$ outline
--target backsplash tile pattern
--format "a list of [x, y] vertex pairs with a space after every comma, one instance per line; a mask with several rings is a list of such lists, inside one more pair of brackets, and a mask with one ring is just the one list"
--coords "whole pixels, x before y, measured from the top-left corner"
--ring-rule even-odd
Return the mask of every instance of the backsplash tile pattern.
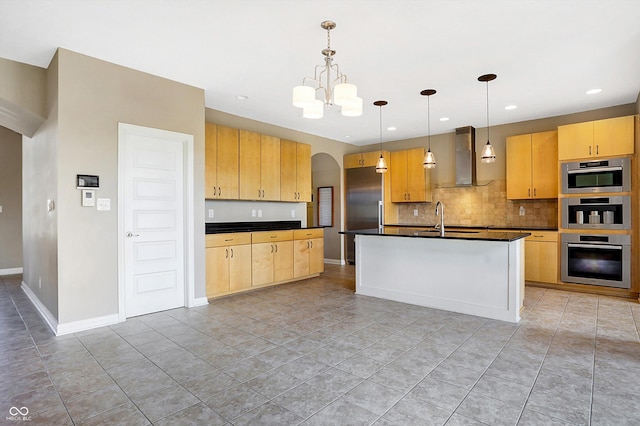
[[[398, 204], [398, 222], [402, 224], [430, 225], [438, 223], [439, 219], [434, 213], [436, 201], [441, 201], [445, 207], [445, 225], [512, 227], [529, 227], [536, 228], [540, 227], [557, 228], [558, 222], [557, 199], [539, 200], [506, 200], [506, 180], [495, 180], [484, 186], [433, 188], [433, 203], [404, 203]], [[525, 215], [519, 216], [520, 206], [524, 207]], [[414, 210], [418, 210], [418, 216], [414, 216]]]

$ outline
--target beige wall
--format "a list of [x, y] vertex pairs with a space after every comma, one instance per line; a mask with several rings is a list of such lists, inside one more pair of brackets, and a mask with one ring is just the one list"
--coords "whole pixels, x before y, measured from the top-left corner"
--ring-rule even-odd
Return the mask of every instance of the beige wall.
[[22, 160], [22, 135], [0, 126], [0, 205], [2, 209], [0, 216], [0, 270], [13, 269], [22, 267]]
[[342, 189], [340, 167], [335, 159], [327, 154], [323, 153], [318, 153], [312, 157], [312, 188], [314, 196], [313, 209], [313, 225], [317, 227], [317, 200], [319, 187], [333, 187], [334, 193], [333, 202], [334, 222], [332, 227], [326, 227], [324, 230], [324, 258], [337, 261], [341, 261], [341, 235], [337, 233], [340, 231], [341, 226], [339, 215], [342, 208], [342, 198], [340, 195]]
[[41, 68], [0, 58], [0, 125], [8, 128], [14, 131], [31, 137], [42, 124], [46, 116], [45, 99], [46, 71]]
[[[57, 281], [50, 289], [57, 289], [58, 298], [57, 321], [62, 324], [118, 314], [118, 123], [122, 122], [194, 135], [195, 245], [191, 248], [195, 257], [195, 297], [205, 297], [204, 264], [204, 96], [203, 90], [112, 64], [59, 48], [57, 56], [57, 75], [58, 113], [49, 115], [47, 122], [51, 124], [42, 128], [29, 146], [29, 170], [25, 180], [36, 181], [27, 190], [32, 192], [30, 205], [34, 214], [33, 219], [27, 214], [30, 241], [24, 255], [35, 260], [44, 255], [38, 247], [37, 231], [52, 221], [57, 232], [57, 245], [49, 250], [57, 256], [58, 273], [37, 262], [25, 276], [28, 284], [52, 312], [56, 312], [52, 298], [42, 296], [38, 281], [43, 273]], [[105, 212], [80, 206], [80, 192], [76, 189], [75, 180], [77, 174], [96, 174], [101, 178], [97, 197], [111, 199], [111, 211]], [[43, 154], [42, 142], [53, 144], [55, 153], [42, 159], [54, 173], [50, 178], [54, 188], [50, 190], [36, 188], [38, 160]], [[43, 202], [50, 193], [56, 200], [56, 212], [47, 216], [43, 211]]]

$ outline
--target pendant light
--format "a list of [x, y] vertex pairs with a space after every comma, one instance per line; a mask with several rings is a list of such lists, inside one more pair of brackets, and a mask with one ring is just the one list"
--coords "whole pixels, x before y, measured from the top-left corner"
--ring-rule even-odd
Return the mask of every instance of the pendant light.
[[431, 169], [436, 167], [436, 162], [435, 157], [430, 148], [430, 96], [436, 93], [436, 90], [432, 89], [427, 89], [420, 92], [420, 95], [427, 96], [428, 108], [427, 120], [428, 124], [428, 149], [424, 158], [423, 164], [424, 168]]
[[383, 156], [382, 149], [382, 141], [383, 143], [382, 134], [382, 107], [388, 104], [388, 102], [384, 100], [378, 100], [373, 103], [373, 105], [378, 106], [380, 111], [379, 113], [380, 119], [380, 157], [376, 165], [376, 173], [384, 173], [388, 170], [386, 162]]
[[486, 163], [495, 163], [496, 157], [494, 149], [491, 145], [489, 139], [489, 94], [488, 83], [498, 77], [494, 74], [486, 74], [478, 77], [478, 81], [482, 82], [486, 82], [487, 116], [487, 142], [482, 151], [481, 158], [481, 162]]

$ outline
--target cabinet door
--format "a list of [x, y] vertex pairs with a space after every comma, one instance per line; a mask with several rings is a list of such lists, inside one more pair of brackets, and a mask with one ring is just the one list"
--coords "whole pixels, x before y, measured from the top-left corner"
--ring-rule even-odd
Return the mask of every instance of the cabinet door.
[[362, 158], [362, 154], [358, 153], [359, 154], [352, 154], [344, 155], [343, 160], [343, 167], [346, 169], [363, 167]]
[[634, 154], [634, 116], [626, 116], [609, 119], [596, 121], [593, 123], [594, 151], [594, 156], [605, 157], [619, 155]]
[[558, 278], [557, 275], [557, 242], [549, 242], [525, 241], [525, 280], [532, 281], [550, 283], [557, 283]]
[[251, 257], [251, 245], [247, 244], [246, 245], [230, 246], [229, 249], [229, 287], [230, 291], [242, 290], [251, 287], [251, 274], [252, 270]]
[[525, 134], [523, 135], [511, 136], [506, 139], [506, 175], [507, 199], [526, 199], [532, 197], [531, 184], [532, 169], [531, 166], [531, 134]]
[[407, 151], [396, 151], [390, 153], [390, 167], [391, 189], [391, 202], [406, 202], [408, 197], [407, 184]]
[[293, 279], [294, 262], [293, 241], [281, 241], [274, 244], [275, 248], [274, 257], [274, 272], [273, 281], [275, 282]]
[[267, 284], [274, 281], [274, 261], [275, 243], [260, 243], [251, 245], [251, 260], [252, 282], [252, 286], [257, 286]]
[[280, 139], [276, 137], [261, 135], [260, 158], [260, 187], [263, 191], [262, 200], [280, 201]]
[[557, 135], [557, 131], [543, 132], [531, 134], [531, 156], [532, 194], [533, 198], [558, 198], [558, 176], [559, 172], [557, 155], [558, 151]]
[[310, 241], [311, 245], [309, 253], [309, 274], [318, 274], [324, 271], [324, 238], [315, 238]]
[[297, 165], [296, 169], [297, 173], [297, 187], [298, 197], [297, 201], [302, 202], [311, 202], [312, 184], [312, 174], [311, 151], [311, 145], [301, 143], [297, 143]]
[[247, 200], [255, 200], [262, 199], [261, 176], [261, 135], [257, 133], [240, 130], [239, 147], [239, 185], [240, 199]]
[[239, 130], [218, 125], [217, 130], [217, 180], [218, 192], [215, 198], [228, 199], [238, 199], [239, 171]]
[[297, 143], [292, 141], [284, 140], [280, 140], [280, 197], [281, 201], [297, 201]]
[[228, 293], [230, 289], [229, 262], [229, 247], [214, 247], [206, 249], [206, 293], [207, 297], [214, 297], [218, 295]]
[[[374, 151], [372, 152], [362, 153], [362, 163], [364, 167], [367, 167], [376, 166], [376, 165], [381, 154], [380, 151]], [[389, 158], [385, 156], [385, 160], [389, 161]], [[387, 155], [386, 152], [385, 155]]]
[[217, 125], [205, 122], [205, 198], [210, 199], [215, 198], [217, 194], [217, 179], [216, 175], [217, 169]]
[[558, 157], [559, 161], [586, 158], [592, 157], [593, 131], [593, 122], [587, 122], [561, 126], [558, 127]]
[[309, 238], [304, 240], [294, 240], [294, 278], [306, 276], [310, 274], [309, 271], [310, 264], [309, 262], [310, 242]]
[[415, 148], [407, 151], [407, 162], [406, 166], [407, 174], [407, 183], [408, 201], [413, 202], [423, 202], [427, 201], [426, 194], [426, 170], [423, 166], [424, 156], [425, 152], [423, 148]]

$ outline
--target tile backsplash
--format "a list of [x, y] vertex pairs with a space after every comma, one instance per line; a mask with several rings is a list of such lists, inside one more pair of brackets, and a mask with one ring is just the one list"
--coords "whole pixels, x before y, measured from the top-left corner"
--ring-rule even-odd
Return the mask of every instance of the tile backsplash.
[[[445, 208], [445, 225], [512, 227], [539, 227], [558, 228], [558, 220], [557, 199], [533, 200], [506, 200], [506, 180], [495, 180], [484, 186], [433, 188], [432, 203], [398, 203], [398, 223], [405, 224], [412, 224], [429, 225], [438, 223], [439, 219], [434, 213], [436, 201], [441, 201]], [[520, 215], [521, 206], [524, 210], [524, 215]], [[418, 216], [414, 216], [414, 210], [418, 211]]]

